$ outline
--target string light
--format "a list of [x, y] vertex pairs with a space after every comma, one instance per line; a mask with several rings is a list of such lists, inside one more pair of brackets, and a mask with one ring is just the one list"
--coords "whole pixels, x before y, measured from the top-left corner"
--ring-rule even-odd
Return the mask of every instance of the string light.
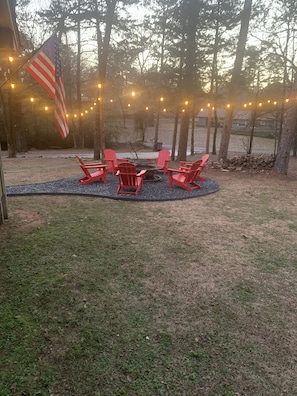
[[[253, 107], [264, 108], [264, 106], [271, 106], [275, 107], [282, 102], [281, 101], [268, 99], [264, 102], [252, 102], [244, 103], [240, 106], [240, 104], [236, 104], [236, 110], [240, 111], [240, 107], [245, 110], [249, 107]], [[71, 117], [76, 118], [80, 115], [82, 117], [88, 115], [90, 111], [94, 110], [94, 108], [97, 104], [95, 101], [88, 109], [82, 110], [83, 112], [79, 114], [68, 114], [67, 117]], [[205, 108], [214, 110], [219, 108], [223, 110], [224, 105], [216, 106], [209, 102], [205, 104], [205, 107], [201, 107], [198, 111], [203, 112]], [[289, 103], [292, 103], [292, 98], [284, 98], [282, 103], [289, 105]], [[45, 105], [39, 109], [44, 111], [49, 111], [49, 106]], [[29, 100], [32, 104], [36, 102], [36, 98], [30, 96]], [[234, 107], [234, 105], [227, 103], [224, 108], [227, 108]], [[184, 106], [186, 106], [189, 104], [189, 100], [183, 100]], [[161, 112], [165, 113], [169, 110], [166, 108], [162, 108]], [[9, 85], [13, 90], [16, 86], [14, 83]], [[160, 103], [164, 101], [164, 97], [160, 97], [159, 99]], [[109, 99], [109, 103], [115, 103], [114, 99]], [[131, 107], [131, 102], [126, 105], [129, 110]], [[149, 108], [147, 105], [143, 108], [148, 112]], [[134, 91], [130, 94], [133, 96], [136, 96], [136, 93]], [[181, 111], [183, 113], [186, 111], [184, 107]], [[297, 96], [293, 98], [297, 103]], [[99, 101], [103, 98], [98, 98]]]

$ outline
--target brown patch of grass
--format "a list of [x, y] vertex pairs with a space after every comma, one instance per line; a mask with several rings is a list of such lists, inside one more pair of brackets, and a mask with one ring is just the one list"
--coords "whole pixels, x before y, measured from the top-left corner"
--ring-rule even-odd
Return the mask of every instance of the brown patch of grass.
[[[10, 218], [1, 228], [1, 243], [4, 306], [11, 304], [6, 311], [5, 329], [12, 341], [6, 347], [14, 357], [17, 343], [27, 361], [11, 367], [6, 354], [5, 383], [16, 383], [16, 394], [29, 391], [50, 391], [54, 394], [97, 394], [232, 395], [275, 395], [296, 393], [296, 321], [297, 287], [296, 234], [297, 226], [296, 159], [292, 159], [289, 176], [225, 172], [207, 168], [205, 174], [218, 181], [221, 187], [218, 193], [201, 198], [172, 202], [119, 202], [95, 198], [77, 197], [9, 197]], [[55, 159], [22, 160], [22, 174], [27, 181], [36, 179], [35, 170], [43, 167], [43, 175], [54, 178], [77, 173], [79, 167], [75, 160], [63, 159], [58, 167], [53, 166]], [[6, 180], [17, 184], [18, 159], [5, 164]], [[29, 334], [33, 334], [45, 348], [36, 352], [35, 359], [29, 359], [35, 345]], [[24, 374], [28, 368], [32, 370], [37, 381]], [[15, 327], [15, 316], [23, 316], [22, 321]], [[29, 348], [23, 344], [30, 340]], [[36, 361], [39, 372], [35, 373]]]

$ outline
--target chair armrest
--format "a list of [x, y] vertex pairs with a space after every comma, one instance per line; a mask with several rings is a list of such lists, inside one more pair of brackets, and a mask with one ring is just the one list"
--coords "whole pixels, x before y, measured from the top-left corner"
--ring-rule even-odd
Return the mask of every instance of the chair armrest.
[[90, 163], [82, 165], [83, 167], [88, 169], [95, 168], [102, 169], [106, 168], [106, 165], [105, 165], [101, 163]]
[[179, 167], [179, 169], [187, 169], [191, 168], [191, 167], [193, 164], [193, 162], [191, 162], [181, 161]]
[[172, 173], [176, 172], [174, 173], [182, 173], [186, 174], [190, 173], [191, 170], [189, 169], [178, 169], [168, 168], [167, 171], [172, 174]]
[[142, 170], [136, 175], [139, 176], [143, 176], [146, 172], [146, 170]]
[[94, 166], [105, 165], [101, 162], [96, 162], [92, 163], [86, 162], [88, 163], [84, 163], [84, 165], [89, 166], [89, 165]]

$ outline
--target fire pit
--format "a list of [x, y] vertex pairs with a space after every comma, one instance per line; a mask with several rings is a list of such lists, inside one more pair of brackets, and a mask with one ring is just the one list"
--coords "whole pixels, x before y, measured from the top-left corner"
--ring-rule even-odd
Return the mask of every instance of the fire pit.
[[137, 173], [138, 172], [142, 170], [146, 170], [146, 173], [144, 177], [144, 181], [154, 181], [152, 182], [160, 181], [161, 179], [160, 175], [157, 175], [156, 172], [162, 169], [162, 167], [157, 165], [153, 162], [147, 159], [141, 160], [137, 159], [139, 160], [134, 160], [133, 162], [136, 166]]

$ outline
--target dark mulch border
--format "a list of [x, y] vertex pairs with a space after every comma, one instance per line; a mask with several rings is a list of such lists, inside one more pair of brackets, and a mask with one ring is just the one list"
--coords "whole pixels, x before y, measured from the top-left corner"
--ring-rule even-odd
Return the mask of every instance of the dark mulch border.
[[201, 189], [197, 189], [192, 192], [189, 192], [175, 185], [170, 190], [167, 176], [162, 175], [159, 181], [155, 182], [149, 181], [145, 181], [141, 190], [137, 196], [125, 194], [117, 194], [118, 181], [118, 177], [109, 175], [106, 185], [102, 181], [94, 182], [88, 185], [83, 186], [78, 182], [79, 176], [49, 182], [23, 185], [9, 186], [6, 187], [7, 196], [42, 195], [78, 195], [99, 197], [119, 200], [142, 201], [157, 201], [180, 200], [204, 196], [219, 191], [219, 183], [207, 178], [205, 182], [200, 182]]

